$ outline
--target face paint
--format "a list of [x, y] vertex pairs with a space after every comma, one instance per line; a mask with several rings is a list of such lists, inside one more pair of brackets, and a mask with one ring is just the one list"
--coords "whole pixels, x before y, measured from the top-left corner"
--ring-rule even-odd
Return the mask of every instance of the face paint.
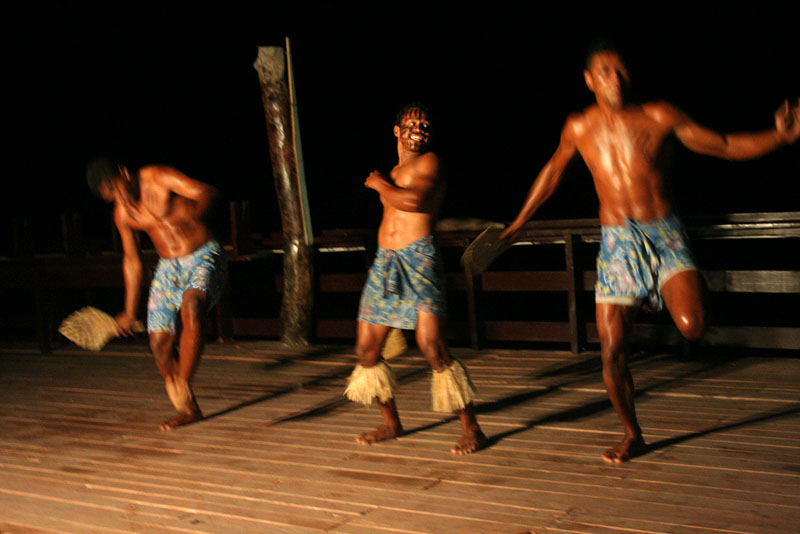
[[399, 128], [399, 133], [398, 137], [403, 145], [410, 150], [415, 152], [420, 151], [429, 143], [431, 132], [431, 125], [426, 114], [418, 109], [411, 109], [405, 115]]

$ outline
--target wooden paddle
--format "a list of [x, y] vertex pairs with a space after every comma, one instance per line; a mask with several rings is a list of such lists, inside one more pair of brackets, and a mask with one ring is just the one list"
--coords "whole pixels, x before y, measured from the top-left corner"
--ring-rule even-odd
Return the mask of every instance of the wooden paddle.
[[500, 235], [505, 227], [500, 223], [492, 223], [479, 235], [475, 238], [472, 242], [465, 250], [461, 259], [465, 272], [472, 276], [476, 276], [486, 270], [498, 255], [505, 251], [511, 244], [508, 239], [500, 239]]

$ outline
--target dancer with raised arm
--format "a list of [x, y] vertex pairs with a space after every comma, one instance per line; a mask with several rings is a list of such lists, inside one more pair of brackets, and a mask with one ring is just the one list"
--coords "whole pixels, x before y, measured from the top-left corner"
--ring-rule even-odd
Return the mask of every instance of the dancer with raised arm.
[[667, 180], [659, 164], [665, 139], [672, 136], [692, 151], [730, 160], [755, 158], [797, 140], [800, 135], [800, 102], [791, 107], [787, 101], [775, 114], [775, 129], [757, 133], [720, 134], [699, 125], [684, 113], [666, 102], [635, 104], [629, 100], [630, 77], [626, 65], [617, 50], [609, 43], [601, 43], [589, 52], [584, 72], [585, 82], [596, 98], [596, 104], [567, 118], [557, 150], [536, 178], [517, 217], [501, 235], [501, 239], [516, 240], [523, 226], [557, 187], [568, 163], [579, 153], [592, 174], [599, 201], [599, 216], [602, 227], [602, 242], [597, 262], [596, 319], [601, 348], [604, 381], [608, 394], [625, 430], [623, 441], [603, 453], [603, 460], [614, 463], [623, 462], [645, 451], [645, 444], [635, 411], [633, 381], [628, 365], [630, 339], [636, 313], [644, 302], [655, 311], [665, 305], [682, 335], [689, 339], [698, 339], [704, 330], [704, 308], [701, 297], [701, 280], [682, 225], [674, 213], [667, 194]]

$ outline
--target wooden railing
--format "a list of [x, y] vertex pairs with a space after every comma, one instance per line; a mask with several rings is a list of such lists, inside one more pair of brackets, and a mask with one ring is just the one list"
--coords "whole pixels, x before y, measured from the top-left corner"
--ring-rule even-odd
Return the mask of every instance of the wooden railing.
[[[592, 219], [529, 222], [516, 245], [498, 258], [488, 271], [473, 279], [464, 274], [458, 260], [464, 248], [480, 233], [480, 226], [441, 228], [438, 238], [445, 257], [450, 309], [447, 334], [451, 342], [479, 347], [510, 342], [557, 344], [576, 353], [598, 342], [593, 307], [594, 261], [600, 235], [598, 220]], [[711, 319], [705, 340], [712, 344], [800, 350], [800, 263], [794, 257], [800, 245], [800, 212], [740, 214], [688, 219], [687, 224], [709, 293]], [[246, 336], [278, 338], [280, 334], [281, 249], [280, 236], [254, 236], [247, 225], [246, 206], [234, 205], [231, 214], [232, 237], [226, 247], [231, 261], [230, 285], [214, 315], [215, 335], [225, 340]], [[28, 291], [35, 302], [35, 323], [42, 350], [48, 350], [57, 324], [64, 312], [52, 303], [64, 291], [122, 288], [121, 257], [112, 251], [98, 256], [53, 255], [12, 258], [0, 261], [0, 289]], [[328, 230], [316, 238], [316, 334], [320, 340], [351, 341], [355, 335], [357, 304], [376, 245], [375, 230]], [[641, 316], [634, 335], [642, 341], [677, 344], [681, 339], [667, 315]], [[145, 264], [151, 270], [157, 258], [149, 251]], [[753, 313], [753, 306], [762, 306], [765, 313]]]
[[[470, 313], [472, 345], [476, 347], [489, 341], [557, 341], [568, 343], [572, 352], [578, 352], [591, 343], [598, 343], [592, 298], [596, 276], [593, 266], [587, 268], [586, 248], [590, 249], [592, 259], [599, 245], [600, 234], [597, 220], [533, 222], [527, 225], [518, 246], [559, 245], [563, 248], [564, 268], [559, 270], [536, 270], [531, 266], [517, 265], [518, 270], [510, 271], [495, 267], [474, 280], [469, 291], [474, 308]], [[701, 271], [710, 294], [707, 298], [712, 317], [725, 317], [724, 310], [715, 310], [715, 294], [770, 294], [790, 297], [781, 301], [761, 319], [763, 323], [730, 325], [710, 324], [704, 339], [707, 343], [765, 348], [800, 349], [800, 262], [783, 260], [785, 268], [775, 269], [775, 260], [797, 248], [800, 243], [800, 212], [786, 213], [739, 214], [689, 219], [687, 225], [702, 268], [709, 260], [702, 261], [710, 241], [728, 241], [727, 246], [715, 246], [729, 255], [729, 260], [717, 260], [710, 268]], [[482, 320], [480, 296], [488, 292], [562, 292], [567, 300], [567, 321], [544, 321]], [[637, 339], [672, 344], [681, 343], [680, 336], [666, 314], [662, 313], [655, 321], [645, 321], [636, 325], [635, 334]], [[737, 260], [736, 255], [743, 240], [776, 241], [760, 262]], [[761, 268], [737, 268], [735, 264], [760, 264]], [[784, 326], [772, 326], [764, 323], [777, 318]]]
[[[449, 259], [446, 263], [451, 312], [447, 336], [454, 342], [468, 344], [476, 348], [498, 342], [562, 343], [575, 353], [598, 341], [592, 296], [595, 282], [594, 261], [600, 237], [599, 222], [595, 219], [540, 221], [528, 223], [518, 243], [496, 261], [490, 270], [473, 279], [461, 271], [457, 259], [463, 250], [479, 233], [480, 229], [439, 231], [439, 242]], [[687, 224], [702, 266], [704, 251], [710, 242], [727, 242], [727, 247], [715, 247], [711, 254], [722, 248], [732, 261], [717, 258], [702, 274], [707, 284], [712, 318], [725, 315], [715, 311], [715, 295], [759, 294], [763, 297], [778, 295], [782, 297], [770, 312], [780, 325], [769, 324], [770, 318], [765, 316], [750, 324], [710, 324], [705, 338], [709, 343], [765, 348], [800, 349], [800, 263], [777, 259], [798, 249], [800, 242], [800, 212], [739, 214], [688, 219]], [[351, 340], [355, 335], [356, 300], [366, 278], [366, 271], [375, 249], [375, 232], [365, 230], [338, 230], [324, 233], [317, 239], [318, 259], [324, 255], [358, 255], [359, 259], [351, 262], [360, 272], [329, 272], [322, 268], [317, 271], [317, 299], [322, 302], [334, 296], [351, 295], [340, 317], [318, 316], [316, 332], [319, 337]], [[515, 308], [499, 310], [490, 296], [515, 294], [530, 299], [532, 308], [536, 306], [536, 296], [543, 293], [563, 299], [558, 317], [535, 320], [515, 317]], [[644, 316], [634, 331], [637, 339], [669, 344], [681, 343], [681, 337], [664, 313], [650, 318]], [[276, 318], [243, 317], [233, 313], [231, 335], [278, 335], [280, 325]], [[752, 268], [754, 261], [747, 261], [745, 268], [737, 268], [736, 255], [742, 241], [772, 243], [775, 251], [765, 253], [758, 268]], [[521, 250], [560, 246], [561, 265], [557, 268], [542, 267], [526, 259]], [[454, 310], [453, 300], [465, 300], [461, 310]], [[276, 279], [272, 298], [277, 298], [281, 283]]]

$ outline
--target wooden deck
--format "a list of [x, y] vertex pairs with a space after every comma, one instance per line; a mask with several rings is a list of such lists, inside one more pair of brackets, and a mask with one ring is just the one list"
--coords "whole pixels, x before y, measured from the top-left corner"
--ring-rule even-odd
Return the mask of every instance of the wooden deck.
[[154, 365], [141, 346], [120, 343], [98, 354], [64, 348], [42, 355], [35, 346], [0, 348], [0, 533], [40, 534], [63, 533], [447, 533], [621, 532], [754, 533], [798, 532], [800, 508], [800, 358], [735, 355], [682, 358], [664, 354], [639, 354], [633, 366], [639, 390], [638, 411], [653, 451], [623, 466], [609, 466], [600, 461], [600, 453], [618, 440], [620, 427], [602, 386], [597, 355], [546, 352], [453, 350], [468, 366], [479, 391], [480, 422], [491, 439], [490, 448], [465, 458], [447, 453], [457, 436], [458, 421], [429, 412], [429, 374], [422, 358], [412, 355], [392, 361], [402, 388], [397, 401], [409, 434], [401, 439], [368, 447], [354, 444], [353, 435], [377, 425], [379, 412], [344, 401], [340, 395], [354, 359], [348, 347], [318, 347], [306, 353], [293, 353], [267, 341], [209, 346], [194, 387], [208, 420], [171, 432], [160, 432], [156, 425], [172, 411]]

